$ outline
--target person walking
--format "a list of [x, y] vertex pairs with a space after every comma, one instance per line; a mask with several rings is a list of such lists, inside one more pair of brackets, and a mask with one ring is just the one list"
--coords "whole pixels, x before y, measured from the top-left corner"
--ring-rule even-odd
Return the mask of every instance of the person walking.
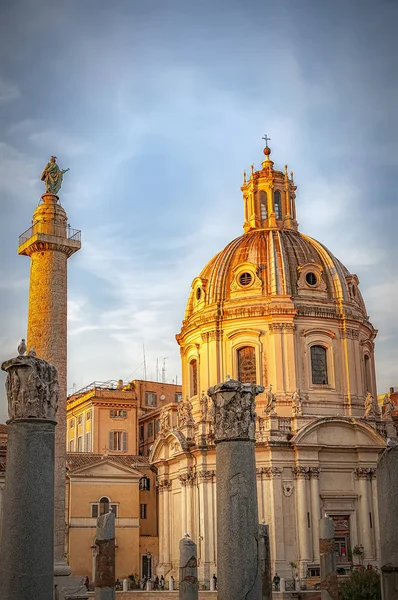
[[84, 582], [84, 584], [87, 590], [89, 590], [89, 578], [90, 577], [86, 576]]
[[214, 589], [217, 590], [217, 578], [215, 574], [214, 573], [212, 578], [214, 583]]
[[161, 575], [159, 585], [160, 583], [160, 589], [163, 590], [164, 590], [165, 586], [165, 580], [163, 575]]
[[276, 571], [273, 581], [275, 591], [280, 591], [280, 577]]

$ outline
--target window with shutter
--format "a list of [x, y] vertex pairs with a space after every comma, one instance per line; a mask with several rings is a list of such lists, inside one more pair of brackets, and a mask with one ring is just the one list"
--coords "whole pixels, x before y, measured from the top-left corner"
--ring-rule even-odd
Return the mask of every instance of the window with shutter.
[[114, 432], [112, 431], [110, 432], [109, 433], [109, 450], [114, 450]]
[[127, 432], [123, 431], [122, 434], [122, 445], [121, 450], [123, 451], [127, 451]]
[[94, 518], [98, 518], [99, 508], [98, 504], [92, 504], [91, 507], [91, 517]]

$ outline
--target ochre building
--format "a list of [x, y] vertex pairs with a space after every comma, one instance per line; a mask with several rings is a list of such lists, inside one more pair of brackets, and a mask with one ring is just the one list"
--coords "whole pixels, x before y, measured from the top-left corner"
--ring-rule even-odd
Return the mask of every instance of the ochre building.
[[199, 580], [205, 584], [217, 570], [216, 535], [216, 495], [217, 473], [211, 408], [207, 398], [207, 388], [230, 377], [241, 381], [265, 385], [265, 392], [257, 398], [256, 460], [259, 520], [270, 524], [272, 571], [288, 579], [296, 575], [303, 579], [319, 576], [319, 517], [329, 515], [335, 522], [335, 543], [338, 567], [341, 571], [350, 569], [355, 546], [364, 545], [364, 563], [377, 564], [379, 537], [376, 464], [393, 422], [369, 411], [365, 419], [365, 399], [373, 406], [377, 397], [374, 360], [374, 341], [377, 333], [369, 320], [359, 287], [359, 280], [321, 243], [299, 231], [296, 213], [296, 185], [287, 168], [276, 170], [267, 146], [261, 169], [245, 175], [242, 188], [244, 204], [244, 232], [210, 260], [192, 283], [181, 330], [177, 337], [182, 359], [183, 402], [178, 426], [169, 420], [159, 433], [149, 459], [158, 470], [159, 510], [159, 574], [178, 576], [178, 542], [186, 530], [198, 546]]

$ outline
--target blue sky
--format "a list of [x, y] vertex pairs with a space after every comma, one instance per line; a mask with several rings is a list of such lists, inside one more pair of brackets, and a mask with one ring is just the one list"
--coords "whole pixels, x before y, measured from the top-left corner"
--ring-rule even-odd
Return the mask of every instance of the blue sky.
[[[397, 48], [398, 4], [393, 1], [237, 0], [140, 0], [90, 0], [61, 2], [16, 0], [0, 5], [0, 261], [1, 359], [9, 358], [26, 332], [29, 260], [16, 254], [18, 235], [27, 228], [44, 188], [39, 176], [50, 155], [55, 153], [62, 168], [69, 167], [60, 196], [72, 226], [83, 231], [83, 249], [69, 260], [69, 387], [81, 387], [92, 381], [143, 376], [143, 344], [145, 344], [148, 377], [156, 378], [156, 359], [166, 360], [168, 382], [180, 376], [179, 350], [173, 335], [179, 331], [190, 284], [209, 259], [242, 231], [243, 215], [240, 187], [244, 168], [261, 163], [264, 132], [271, 136], [272, 157], [279, 169], [288, 163], [298, 185], [297, 207], [300, 230], [323, 242], [360, 279], [362, 292], [374, 326], [379, 329], [376, 348], [379, 393], [398, 383], [398, 329], [395, 304], [398, 293], [396, 176], [398, 158], [397, 83]], [[3, 373], [0, 379], [0, 421], [6, 419]]]

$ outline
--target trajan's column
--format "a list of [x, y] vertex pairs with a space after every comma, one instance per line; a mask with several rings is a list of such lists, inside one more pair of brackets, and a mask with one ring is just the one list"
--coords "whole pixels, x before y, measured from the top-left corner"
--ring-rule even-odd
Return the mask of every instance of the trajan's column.
[[70, 228], [66, 213], [59, 201], [58, 193], [61, 187], [63, 176], [67, 170], [61, 170], [56, 162], [56, 157], [51, 157], [40, 178], [45, 182], [46, 190], [33, 214], [32, 226], [19, 237], [18, 253], [31, 258], [27, 342], [27, 349], [34, 348], [37, 357], [47, 361], [57, 368], [59, 379], [59, 402], [55, 446], [55, 505], [54, 574], [58, 576], [69, 575], [71, 571], [65, 560], [65, 478], [67, 370], [67, 259], [81, 248], [81, 232]]

